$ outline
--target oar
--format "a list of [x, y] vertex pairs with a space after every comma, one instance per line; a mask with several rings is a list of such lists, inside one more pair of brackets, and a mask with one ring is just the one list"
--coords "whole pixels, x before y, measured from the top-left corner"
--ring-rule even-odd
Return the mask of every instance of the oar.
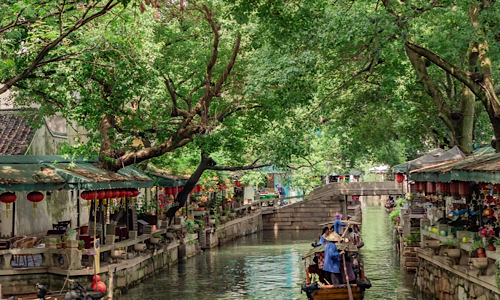
[[345, 274], [347, 287], [349, 295], [349, 300], [354, 300], [348, 276], [347, 271], [345, 256], [345, 255], [346, 254], [342, 255], [344, 267], [344, 272]]

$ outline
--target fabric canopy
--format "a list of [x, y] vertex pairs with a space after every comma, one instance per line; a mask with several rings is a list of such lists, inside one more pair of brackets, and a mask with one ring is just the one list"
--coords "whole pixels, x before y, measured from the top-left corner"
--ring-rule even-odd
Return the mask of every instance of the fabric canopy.
[[416, 159], [393, 167], [393, 173], [401, 173], [408, 174], [410, 171], [422, 168], [428, 166], [452, 160], [460, 159], [466, 157], [459, 148], [455, 146], [451, 149], [447, 151], [440, 149], [436, 149], [427, 153], [421, 157]]
[[128, 166], [115, 173], [110, 171], [99, 168], [97, 164], [80, 158], [72, 160], [66, 159], [60, 156], [0, 156], [0, 192], [9, 191], [40, 191], [69, 189], [90, 190], [95, 190], [115, 188], [145, 188], [153, 186], [153, 181], [138, 169], [132, 166]]

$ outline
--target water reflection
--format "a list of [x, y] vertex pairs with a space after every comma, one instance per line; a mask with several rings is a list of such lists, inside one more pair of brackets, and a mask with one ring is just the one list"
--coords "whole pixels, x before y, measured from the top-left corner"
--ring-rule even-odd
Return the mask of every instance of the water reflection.
[[[232, 244], [208, 251], [198, 256], [178, 264], [132, 289], [119, 300], [130, 300], [147, 299], [151, 300], [178, 299], [306, 299], [305, 294], [300, 294], [300, 285], [303, 280], [304, 265], [300, 255], [309, 250], [311, 242], [318, 236], [318, 231], [285, 231], [277, 232], [268, 231], [239, 239]], [[387, 217], [381, 207], [365, 207], [363, 235], [366, 246], [362, 249], [365, 265], [365, 272], [374, 286], [366, 292], [365, 300], [398, 299], [416, 299], [411, 296], [412, 278], [406, 281], [399, 269], [390, 230], [387, 223]]]

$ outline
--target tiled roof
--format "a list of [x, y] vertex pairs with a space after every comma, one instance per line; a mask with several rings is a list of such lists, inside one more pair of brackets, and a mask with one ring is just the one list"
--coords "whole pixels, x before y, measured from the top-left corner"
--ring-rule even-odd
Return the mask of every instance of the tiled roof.
[[21, 116], [17, 116], [15, 112], [9, 111], [0, 111], [0, 155], [24, 155], [35, 132], [33, 128], [27, 124], [27, 123]]

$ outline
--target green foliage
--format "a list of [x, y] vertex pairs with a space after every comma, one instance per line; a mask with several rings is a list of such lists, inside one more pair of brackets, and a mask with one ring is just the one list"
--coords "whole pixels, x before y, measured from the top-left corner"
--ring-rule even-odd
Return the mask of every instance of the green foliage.
[[192, 219], [187, 219], [184, 223], [184, 227], [186, 228], [188, 233], [192, 233], [191, 234], [195, 232], [195, 221], [191, 220]]
[[476, 249], [482, 248], [484, 249], [486, 247], [482, 240], [483, 239], [477, 239], [476, 241], [475, 239], [471, 246], [471, 251], [474, 252], [478, 250]]
[[389, 219], [392, 225], [396, 225], [397, 221], [397, 219], [400, 215], [400, 207], [398, 206], [396, 206], [391, 212], [389, 215]]
[[195, 224], [199, 225], [201, 231], [202, 230], [206, 227], [205, 226], [203, 220], [197, 219], [194, 220]]
[[441, 241], [440, 244], [441, 245], [449, 247], [457, 247], [458, 243], [455, 239], [449, 239], [443, 242], [444, 241]]

